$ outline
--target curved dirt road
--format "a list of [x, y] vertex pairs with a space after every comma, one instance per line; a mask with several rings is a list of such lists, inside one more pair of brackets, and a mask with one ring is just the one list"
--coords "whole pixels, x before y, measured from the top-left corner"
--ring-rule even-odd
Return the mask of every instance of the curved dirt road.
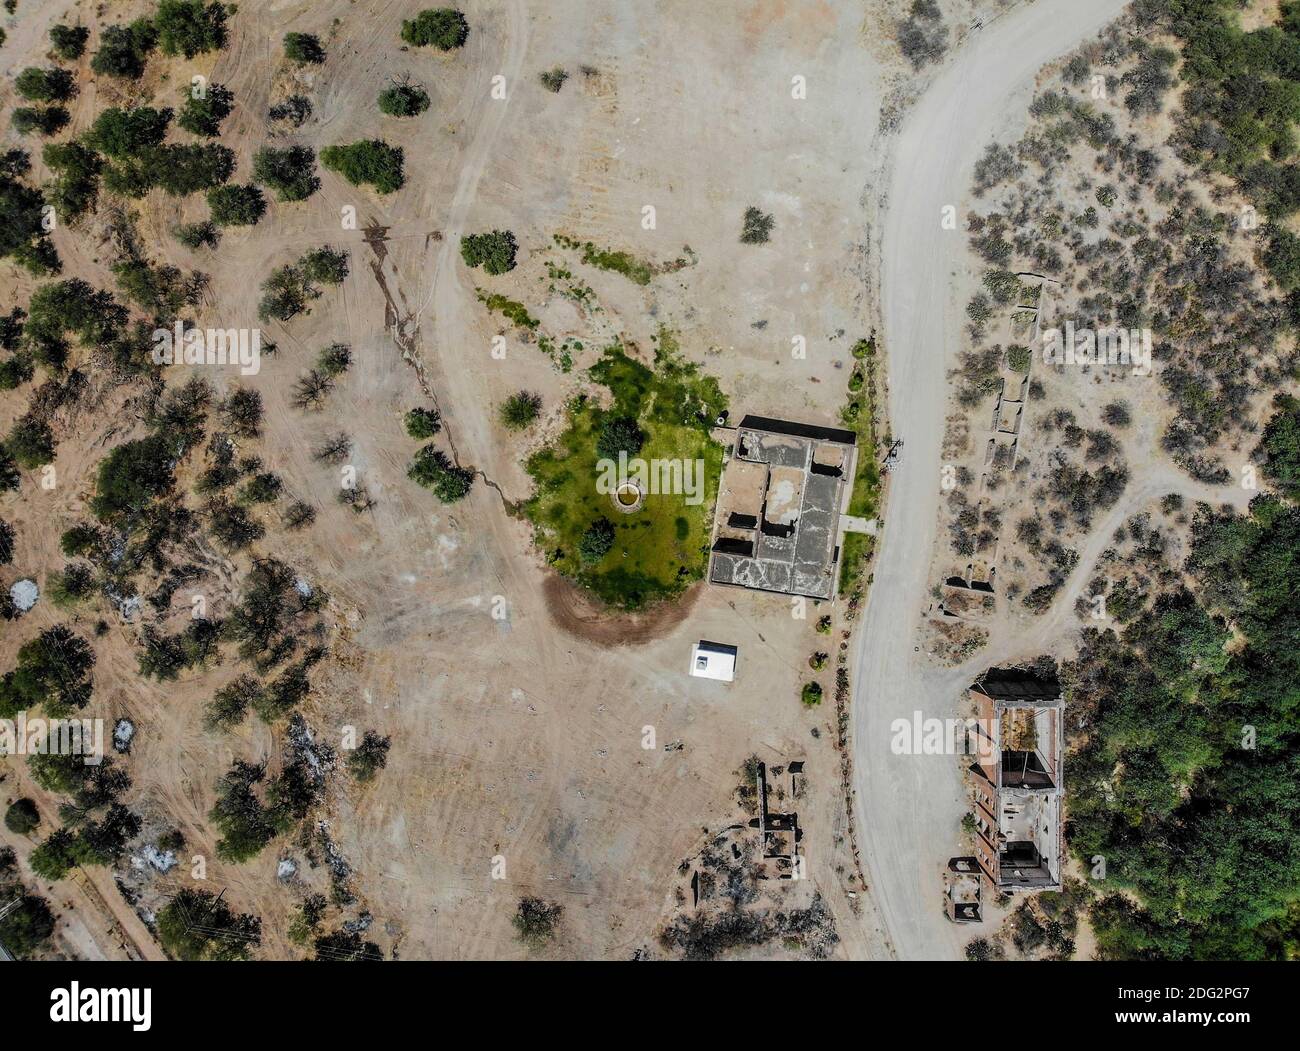
[[958, 764], [951, 756], [893, 756], [890, 751], [890, 723], [918, 711], [942, 718], [954, 715], [961, 673], [926, 667], [914, 649], [937, 529], [941, 447], [947, 393], [946, 370], [961, 331], [960, 305], [949, 301], [950, 278], [963, 259], [965, 232], [940, 228], [941, 208], [966, 201], [974, 163], [1006, 115], [1024, 113], [1039, 69], [1091, 37], [1124, 9], [1128, 0], [1037, 0], [973, 34], [904, 120], [896, 144], [882, 236], [882, 314], [889, 359], [892, 429], [906, 441], [903, 467], [893, 477], [887, 518], [863, 626], [855, 638], [853, 714], [856, 780], [864, 861], [885, 928], [900, 959], [956, 958], [972, 932], [948, 922], [942, 910], [941, 870], [956, 844], [964, 802]]

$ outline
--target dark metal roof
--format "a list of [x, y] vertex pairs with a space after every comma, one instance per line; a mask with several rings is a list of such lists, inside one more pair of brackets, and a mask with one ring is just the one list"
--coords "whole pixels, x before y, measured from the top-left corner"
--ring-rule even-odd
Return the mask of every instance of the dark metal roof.
[[792, 422], [752, 415], [746, 415], [739, 425], [740, 429], [751, 429], [822, 441], [829, 441], [852, 446], [856, 446], [856, 436], [853, 431]]
[[972, 688], [992, 698], [1015, 700], [1054, 700], [1060, 697], [1059, 684], [1039, 677], [1033, 673], [1017, 669], [989, 668], [977, 678]]

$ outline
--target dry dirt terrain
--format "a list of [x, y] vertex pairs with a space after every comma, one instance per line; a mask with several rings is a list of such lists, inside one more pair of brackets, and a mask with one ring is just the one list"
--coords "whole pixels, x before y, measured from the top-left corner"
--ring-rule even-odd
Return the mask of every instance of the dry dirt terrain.
[[[267, 415], [254, 451], [294, 497], [319, 508], [313, 527], [293, 535], [275, 526], [252, 549], [227, 558], [196, 540], [208, 577], [177, 595], [165, 627], [183, 629], [194, 590], [217, 616], [229, 612], [253, 556], [279, 557], [327, 601], [328, 648], [302, 710], [321, 740], [338, 746], [348, 726], [392, 736], [387, 766], [368, 787], [337, 779], [313, 818], [351, 869], [354, 900], [326, 922], [357, 922], [386, 957], [487, 958], [526, 955], [511, 923], [519, 898], [533, 895], [564, 906], [556, 937], [540, 955], [610, 958], [673, 955], [658, 935], [682, 913], [679, 868], [737, 820], [738, 771], [751, 755], [774, 767], [803, 761], [807, 780], [798, 807], [809, 883], [795, 890], [835, 938], [786, 937], [745, 950], [760, 955], [883, 957], [892, 951], [852, 855], [832, 705], [806, 710], [797, 702], [821, 609], [796, 620], [786, 600], [697, 585], [675, 607], [614, 621], [546, 569], [513, 505], [530, 494], [521, 461], [555, 432], [598, 347], [617, 335], [644, 354], [661, 327], [676, 332], [684, 355], [719, 380], [733, 410], [834, 424], [854, 341], [872, 322], [868, 257], [882, 98], [907, 80], [886, 26], [898, 5], [785, 2], [618, 4], [465, 3], [469, 41], [451, 53], [403, 47], [398, 30], [418, 2], [241, 2], [225, 50], [190, 60], [153, 55], [143, 80], [126, 88], [88, 73], [101, 28], [151, 11], [151, 3], [22, 3], [7, 23], [0, 119], [8, 129], [14, 72], [43, 61], [50, 24], [80, 21], [92, 32], [65, 138], [85, 131], [105, 105], [170, 99], [196, 72], [231, 87], [236, 103], [219, 140], [236, 151], [240, 183], [259, 145], [298, 142], [315, 150], [373, 135], [405, 149], [406, 186], [382, 197], [320, 169], [321, 188], [303, 203], [273, 203], [257, 226], [226, 228], [219, 249], [188, 252], [167, 231], [207, 215], [201, 195], [101, 202], [97, 213], [54, 233], [64, 272], [110, 290], [109, 211], [125, 208], [152, 260], [209, 274], [198, 323], [254, 327], [259, 286], [271, 270], [324, 243], [347, 249], [352, 274], [293, 322], [264, 329], [279, 348], [245, 384], [261, 392]], [[242, 669], [235, 658], [162, 684], [136, 674], [142, 627], [101, 599], [65, 615], [44, 598], [23, 619], [0, 625], [0, 668], [12, 668], [20, 644], [59, 621], [91, 639], [96, 657], [93, 715], [134, 722], [126, 803], [145, 818], [142, 840], [174, 826], [185, 838], [181, 865], [163, 877], [138, 864], [85, 870], [100, 901], [80, 903], [74, 881], [27, 880], [61, 909], [56, 954], [158, 955], [145, 924], [179, 887], [202, 886], [262, 920], [261, 957], [302, 957], [287, 928], [305, 891], [329, 892], [326, 874], [289, 835], [240, 866], [219, 861], [209, 816], [216, 782], [234, 759], [279, 763], [284, 731], [250, 717], [233, 733], [204, 729], [202, 706]], [[59, 534], [85, 516], [97, 463], [112, 446], [144, 432], [131, 391], [92, 381], [92, 393], [57, 419], [56, 485], [46, 490], [34, 471], [0, 505], [17, 538], [2, 584], [60, 569]], [[481, 474], [468, 499], [449, 507], [405, 477], [416, 444], [402, 430], [403, 412], [435, 404], [444, 419], [441, 447]], [[476, 299], [482, 284], [526, 305], [550, 334], [585, 342], [568, 373]], [[324, 345], [349, 343], [354, 363], [318, 413], [293, 406], [292, 387]], [[509, 227], [520, 243], [518, 269], [498, 279], [465, 268], [457, 248], [464, 233]], [[556, 233], [631, 253], [656, 265], [688, 259], [641, 286], [556, 248]], [[343, 429], [353, 441], [349, 462], [374, 505], [362, 514], [339, 503], [340, 470], [312, 458], [321, 441]], [[690, 645], [702, 637], [740, 646], [739, 676], [731, 686], [688, 677]], [[433, 106], [410, 121], [380, 116], [373, 100], [391, 80], [405, 76], [427, 88]], [[0, 800], [34, 796], [46, 820], [19, 855], [57, 824], [57, 804], [12, 757], [3, 761]], [[520, 387], [542, 395], [543, 418], [519, 438], [498, 425], [497, 406]], [[279, 45], [288, 30], [317, 33], [328, 54], [322, 66], [293, 68]], [[298, 130], [267, 121], [268, 107], [295, 92], [311, 98], [314, 115]], [[547, 289], [547, 262], [571, 268], [591, 290], [582, 303]], [[767, 245], [739, 244], [742, 213], [754, 204], [776, 220]], [[24, 303], [37, 282], [5, 261], [3, 307]], [[904, 372], [898, 409], [911, 414], [924, 399]], [[558, 65], [571, 72], [560, 93], [544, 90], [538, 75]], [[0, 428], [24, 411], [20, 393], [0, 400]], [[236, 380], [227, 370], [195, 368], [222, 393]], [[6, 144], [34, 150], [34, 182], [47, 176], [36, 148], [6, 130]], [[806, 98], [792, 98], [793, 78], [806, 78]], [[298, 874], [276, 877], [287, 858]]]

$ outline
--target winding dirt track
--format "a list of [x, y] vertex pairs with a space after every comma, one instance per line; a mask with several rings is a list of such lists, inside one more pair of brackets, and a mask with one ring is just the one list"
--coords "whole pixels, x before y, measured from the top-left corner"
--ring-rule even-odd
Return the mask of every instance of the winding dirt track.
[[952, 850], [964, 803], [958, 764], [950, 757], [893, 756], [890, 750], [890, 722], [919, 710], [941, 718], [954, 714], [961, 671], [930, 669], [919, 660], [917, 628], [928, 585], [927, 573], [936, 537], [947, 367], [961, 330], [958, 304], [949, 301], [950, 278], [963, 257], [965, 233], [940, 227], [941, 208], [951, 203], [961, 212], [977, 158], [1007, 114], [1025, 112], [1037, 70], [1093, 36], [1124, 9], [1127, 0], [1038, 0], [975, 32], [904, 119], [895, 148], [882, 240], [882, 309], [891, 383], [891, 420], [907, 446], [904, 467], [893, 476], [890, 506], [864, 623], [856, 638], [853, 710], [856, 781], [861, 837], [870, 882], [889, 938], [900, 959], [956, 958], [970, 933], [949, 923], [943, 913], [939, 880], [942, 864]]

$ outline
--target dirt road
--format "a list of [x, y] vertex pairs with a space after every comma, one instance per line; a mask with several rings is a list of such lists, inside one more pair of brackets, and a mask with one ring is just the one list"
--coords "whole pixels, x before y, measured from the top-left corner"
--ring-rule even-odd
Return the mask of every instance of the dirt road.
[[964, 250], [965, 231], [941, 228], [941, 209], [952, 204], [962, 214], [975, 160], [999, 129], [1023, 119], [1038, 69], [1092, 36], [1126, 7], [1124, 0], [1041, 0], [990, 23], [971, 38], [905, 117], [896, 142], [882, 237], [882, 312], [889, 357], [892, 426], [906, 442], [904, 464], [893, 480], [890, 504], [864, 624], [856, 639], [854, 715], [855, 763], [863, 851], [882, 918], [897, 955], [903, 959], [957, 957], [971, 931], [949, 924], [942, 911], [940, 872], [956, 841], [965, 805], [957, 763], [950, 757], [895, 756], [890, 753], [890, 722], [919, 710], [941, 718], [953, 715], [962, 683], [953, 671], [927, 668], [921, 659], [917, 631], [928, 585], [927, 573], [936, 535], [947, 370], [961, 330], [960, 310], [947, 292]]

